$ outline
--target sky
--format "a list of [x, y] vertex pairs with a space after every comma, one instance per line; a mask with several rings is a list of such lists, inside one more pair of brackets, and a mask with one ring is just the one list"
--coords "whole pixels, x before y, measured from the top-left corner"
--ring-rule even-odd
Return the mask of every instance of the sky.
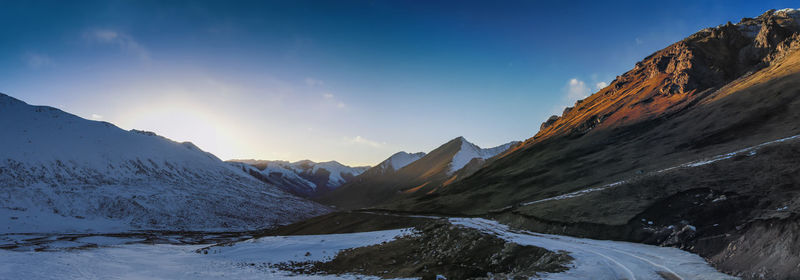
[[427, 152], [460, 135], [483, 148], [532, 137], [546, 118], [601, 88], [644, 57], [699, 30], [761, 14], [768, 9], [797, 8], [793, 1], [479, 1], [22, 1], [0, 0], [0, 91], [31, 104], [52, 106], [88, 119], [110, 122], [122, 128], [152, 131], [176, 141], [190, 141], [223, 159], [247, 159], [337, 161], [350, 165], [374, 165], [398, 151]]

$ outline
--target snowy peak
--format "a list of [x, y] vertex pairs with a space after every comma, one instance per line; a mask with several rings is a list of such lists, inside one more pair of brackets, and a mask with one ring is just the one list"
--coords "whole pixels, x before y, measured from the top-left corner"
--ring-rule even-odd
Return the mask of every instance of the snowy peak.
[[312, 174], [318, 174], [320, 170], [324, 170], [329, 173], [328, 180], [328, 186], [334, 188], [343, 184], [348, 180], [345, 178], [352, 178], [359, 175], [365, 171], [369, 168], [368, 166], [354, 167], [346, 166], [336, 161], [330, 161], [326, 162], [317, 163], [312, 165]]
[[352, 167], [344, 165], [336, 161], [319, 162], [319, 163], [309, 160], [302, 160], [294, 162], [282, 161], [278, 160], [274, 161], [262, 160], [232, 160], [232, 162], [244, 163], [253, 166], [258, 169], [262, 176], [259, 179], [268, 181], [290, 192], [303, 196], [315, 196], [338, 187], [366, 171], [370, 167]]
[[382, 171], [396, 171], [418, 160], [426, 155], [424, 152], [413, 153], [409, 153], [402, 151], [392, 155], [387, 159], [380, 163], [378, 166]]
[[459, 151], [454, 156], [450, 165], [449, 173], [451, 174], [461, 169], [465, 166], [472, 160], [476, 158], [483, 159], [488, 159], [497, 155], [507, 150], [511, 147], [519, 143], [518, 141], [514, 141], [491, 148], [483, 149], [476, 145], [468, 141], [463, 137], [459, 137], [450, 142], [457, 141], [461, 144]]
[[440, 192], [452, 184], [470, 176], [483, 167], [487, 160], [505, 151], [520, 142], [512, 142], [488, 149], [483, 149], [461, 137], [457, 137], [427, 153], [412, 153], [401, 152], [397, 153], [352, 181], [333, 191], [319, 198], [318, 201], [328, 204], [335, 205], [341, 209], [354, 209], [374, 206], [392, 202], [396, 199], [413, 196], [413, 197], [430, 195]]

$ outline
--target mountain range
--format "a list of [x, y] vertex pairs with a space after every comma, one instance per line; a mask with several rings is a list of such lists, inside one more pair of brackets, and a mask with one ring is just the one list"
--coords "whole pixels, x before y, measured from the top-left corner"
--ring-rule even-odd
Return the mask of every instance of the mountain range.
[[322, 162], [318, 163], [308, 160], [303, 160], [295, 162], [281, 161], [257, 160], [231, 160], [230, 163], [237, 166], [262, 181], [278, 186], [284, 190], [303, 197], [315, 197], [331, 191], [337, 188], [343, 184], [350, 181], [368, 169], [368, 166], [352, 167], [343, 165], [335, 161]]
[[[511, 142], [493, 148], [483, 149], [469, 142], [463, 137], [457, 137], [428, 153], [418, 153], [414, 154], [400, 153], [394, 155], [377, 166], [368, 170], [353, 180], [334, 191], [315, 200], [327, 205], [332, 205], [342, 209], [353, 209], [374, 206], [392, 202], [403, 197], [412, 197], [425, 196], [437, 193], [451, 184], [467, 177], [483, 166], [495, 156], [520, 143]], [[389, 170], [388, 166], [394, 167]]]

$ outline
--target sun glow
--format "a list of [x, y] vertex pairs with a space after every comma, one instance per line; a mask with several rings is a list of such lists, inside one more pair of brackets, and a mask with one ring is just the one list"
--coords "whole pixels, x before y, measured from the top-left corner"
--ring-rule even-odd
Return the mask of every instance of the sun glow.
[[152, 131], [160, 135], [179, 142], [190, 141], [205, 151], [213, 151], [215, 155], [224, 160], [232, 158], [239, 154], [248, 153], [243, 148], [247, 146], [243, 141], [248, 138], [239, 136], [249, 134], [233, 121], [228, 118], [224, 114], [206, 106], [199, 102], [194, 102], [189, 99], [177, 98], [166, 98], [155, 103], [141, 104], [135, 104], [126, 108], [120, 115], [116, 123], [125, 129], [140, 129]]

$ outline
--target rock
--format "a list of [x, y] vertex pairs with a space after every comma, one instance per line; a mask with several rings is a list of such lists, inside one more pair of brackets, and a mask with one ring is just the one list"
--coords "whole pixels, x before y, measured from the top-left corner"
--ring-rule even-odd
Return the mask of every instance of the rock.
[[540, 127], [540, 130], [543, 130], [550, 126], [557, 121], [560, 117], [555, 115], [551, 115], [547, 120], [548, 121], [543, 122]]

